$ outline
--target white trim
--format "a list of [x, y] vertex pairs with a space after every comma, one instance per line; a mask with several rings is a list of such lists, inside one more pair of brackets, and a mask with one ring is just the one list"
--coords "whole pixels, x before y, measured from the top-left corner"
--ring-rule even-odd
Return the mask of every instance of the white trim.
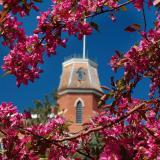
[[72, 80], [74, 68], [74, 64], [73, 62], [71, 69], [70, 75], [68, 83], [68, 86], [70, 86]]
[[82, 107], [86, 106], [84, 105], [84, 101], [79, 97], [78, 97], [75, 102], [74, 105], [74, 107], [76, 107], [78, 102], [80, 101], [82, 103]]
[[60, 90], [62, 82], [62, 77], [64, 72], [64, 68], [62, 66], [62, 72], [60, 76], [60, 82], [58, 87]]
[[98, 93], [98, 91], [91, 89], [86, 90], [88, 89], [80, 89], [82, 90], [78, 89], [65, 89], [67, 90], [59, 91], [59, 93], [57, 94], [62, 95], [68, 93], [75, 93], [84, 94], [91, 93], [95, 94], [99, 96], [102, 96], [103, 94], [100, 90]]
[[[97, 77], [98, 78], [97, 85], [100, 86], [100, 82], [98, 75]], [[98, 69], [95, 71], [96, 73], [97, 76], [98, 74]], [[100, 87], [100, 91], [103, 92], [102, 88]]]
[[98, 65], [93, 61], [89, 59], [77, 58], [73, 58], [68, 60], [64, 62], [63, 61], [63, 66], [65, 66], [69, 65], [73, 63], [82, 63], [80, 64], [84, 63], [88, 63], [94, 67], [97, 68]]
[[[90, 66], [91, 65], [87, 64], [88, 72], [90, 83], [91, 84], [92, 84], [92, 79], [90, 70]], [[93, 85], [91, 85], [91, 86], [92, 86]]]

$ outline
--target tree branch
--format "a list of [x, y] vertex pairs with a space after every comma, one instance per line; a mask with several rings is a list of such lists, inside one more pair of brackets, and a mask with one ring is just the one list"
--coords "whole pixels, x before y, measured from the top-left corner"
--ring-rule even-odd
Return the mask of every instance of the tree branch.
[[155, 136], [154, 132], [150, 130], [150, 129], [145, 126], [144, 125], [144, 129], [157, 141], [160, 142], [160, 138], [156, 136]]
[[92, 17], [92, 18], [98, 15], [100, 15], [107, 12], [111, 12], [116, 10], [126, 5], [131, 3], [132, 1], [133, 3], [133, 0], [129, 0], [129, 1], [123, 3], [116, 7], [111, 9], [103, 10], [92, 15], [86, 16], [86, 18], [88, 18]]
[[142, 12], [144, 23], [144, 32], [146, 32], [147, 23], [146, 22], [146, 17], [144, 8], [143, 6]]
[[7, 133], [0, 129], [0, 132], [4, 135], [5, 135], [6, 137]]
[[[34, 133], [33, 132], [21, 127], [18, 127], [18, 129], [24, 132], [26, 132], [35, 137], [38, 139], [43, 140], [48, 143], [52, 144], [60, 148], [66, 149], [69, 150], [71, 149], [69, 148], [68, 147], [63, 145], [63, 146], [58, 143], [58, 141], [48, 139], [42, 136], [38, 135]], [[77, 149], [76, 152], [80, 154], [93, 160], [95, 159], [91, 156], [85, 153], [84, 153]]]
[[110, 123], [103, 126], [99, 126], [88, 130], [86, 131], [84, 131], [76, 135], [64, 138], [57, 140], [53, 140], [57, 142], [62, 142], [68, 140], [72, 140], [78, 138], [82, 136], [87, 135], [93, 132], [101, 130], [105, 128], [111, 127], [112, 126], [117, 123], [118, 123], [123, 120], [136, 111], [145, 105], [144, 101], [143, 103], [140, 104], [136, 106], [127, 113], [114, 121]]

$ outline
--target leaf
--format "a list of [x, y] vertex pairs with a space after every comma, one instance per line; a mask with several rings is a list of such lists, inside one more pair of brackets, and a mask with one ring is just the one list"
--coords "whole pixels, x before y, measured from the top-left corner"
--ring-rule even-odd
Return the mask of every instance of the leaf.
[[8, 7], [6, 8], [1, 12], [0, 13], [0, 22], [2, 23], [5, 17], [8, 13], [9, 12], [9, 8]]
[[7, 76], [7, 75], [11, 74], [11, 71], [6, 71], [1, 77]]
[[108, 6], [108, 2], [107, 2], [103, 4], [105, 5], [103, 6]]
[[33, 0], [36, 2], [42, 2], [42, 0]]
[[113, 76], [109, 79], [111, 79], [111, 84], [114, 88], [115, 86], [114, 77]]
[[127, 11], [127, 8], [124, 6], [123, 6], [120, 8], [124, 11]]
[[132, 32], [139, 31], [141, 26], [138, 24], [132, 24], [130, 25], [124, 29], [126, 32]]
[[122, 80], [119, 80], [116, 82], [117, 88], [120, 92], [121, 91], [125, 89], [125, 83], [124, 79], [120, 79]]
[[95, 29], [95, 30], [99, 32], [99, 28], [97, 24], [94, 22], [90, 22], [91, 27]]

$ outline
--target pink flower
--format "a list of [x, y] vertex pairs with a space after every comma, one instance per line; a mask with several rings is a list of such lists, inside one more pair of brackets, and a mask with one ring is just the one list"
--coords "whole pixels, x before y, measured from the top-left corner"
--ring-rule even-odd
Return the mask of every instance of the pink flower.
[[138, 8], [136, 9], [140, 11], [143, 7], [144, 0], [135, 0], [133, 1], [135, 8]]
[[26, 37], [25, 41], [21, 42], [20, 42], [16, 45], [14, 49], [12, 49], [8, 55], [4, 57], [4, 63], [2, 67], [3, 70], [10, 73], [11, 74], [15, 75], [17, 79], [17, 86], [20, 86], [21, 83], [26, 84], [29, 82], [27, 81], [34, 81], [34, 79], [39, 77], [39, 75], [42, 71], [38, 66], [39, 63], [43, 63], [42, 54], [44, 50], [42, 44], [39, 44], [39, 40], [37, 36], [36, 35], [32, 35], [34, 36]]
[[111, 137], [107, 138], [107, 143], [106, 141], [105, 147], [101, 154], [100, 153], [100, 158], [98, 159], [103, 160], [114, 160], [112, 159], [117, 160], [122, 160], [122, 159], [120, 151], [121, 152], [120, 146], [117, 140]]
[[116, 20], [116, 17], [112, 14], [110, 14], [110, 17], [113, 22], [117, 21]]

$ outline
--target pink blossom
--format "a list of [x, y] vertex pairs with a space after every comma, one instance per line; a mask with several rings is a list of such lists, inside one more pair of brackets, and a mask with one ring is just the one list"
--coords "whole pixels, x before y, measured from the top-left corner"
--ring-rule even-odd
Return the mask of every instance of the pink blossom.
[[121, 148], [120, 150], [120, 146], [117, 141], [117, 140], [111, 137], [107, 139], [104, 150], [103, 151], [100, 156], [100, 160], [113, 160], [111, 159], [118, 160], [122, 160], [121, 154], [120, 152]]
[[138, 8], [136, 9], [140, 11], [143, 7], [144, 0], [135, 0], [133, 1], [135, 8]]

